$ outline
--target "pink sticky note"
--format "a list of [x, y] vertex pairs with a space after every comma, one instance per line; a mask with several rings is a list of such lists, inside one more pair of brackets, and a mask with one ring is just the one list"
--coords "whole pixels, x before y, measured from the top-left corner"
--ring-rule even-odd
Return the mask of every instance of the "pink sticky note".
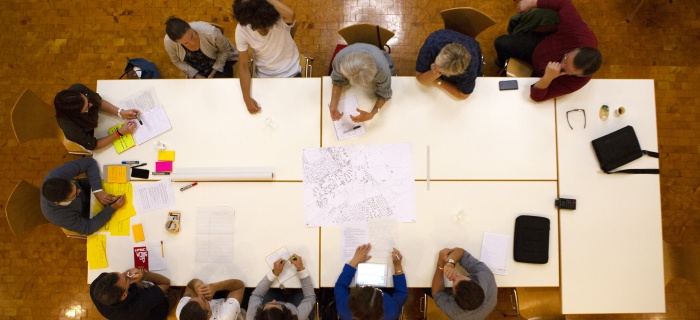
[[172, 172], [172, 163], [174, 162], [166, 161], [159, 161], [157, 162], [156, 163], [156, 167], [155, 171], [158, 172]]

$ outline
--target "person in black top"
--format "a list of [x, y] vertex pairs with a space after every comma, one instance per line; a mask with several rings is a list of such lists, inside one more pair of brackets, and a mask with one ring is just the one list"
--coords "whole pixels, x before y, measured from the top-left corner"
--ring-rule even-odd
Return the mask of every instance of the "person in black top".
[[90, 287], [90, 296], [98, 311], [106, 318], [112, 320], [126, 319], [133, 320], [164, 320], [168, 318], [169, 306], [165, 294], [170, 286], [170, 280], [162, 275], [133, 268], [122, 273], [114, 272], [100, 274], [92, 283]]

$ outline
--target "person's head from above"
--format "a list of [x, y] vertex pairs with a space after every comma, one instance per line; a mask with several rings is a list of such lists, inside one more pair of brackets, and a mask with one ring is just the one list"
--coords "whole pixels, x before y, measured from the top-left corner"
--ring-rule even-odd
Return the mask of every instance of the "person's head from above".
[[456, 43], [450, 43], [443, 47], [435, 59], [435, 63], [443, 75], [450, 76], [455, 76], [464, 73], [469, 65], [471, 58], [471, 56], [467, 49], [463, 45]]
[[463, 310], [475, 310], [483, 303], [485, 296], [483, 289], [477, 282], [473, 281], [467, 276], [457, 274], [453, 281], [453, 295], [456, 302]]
[[355, 85], [363, 87], [370, 87], [374, 85], [374, 79], [378, 71], [376, 63], [371, 55], [365, 52], [354, 52], [346, 55], [339, 63], [339, 68], [338, 72], [347, 78], [351, 85], [355, 86]]
[[93, 103], [89, 101], [87, 95], [75, 90], [66, 89], [60, 92], [55, 96], [54, 103], [55, 110], [58, 117], [69, 118], [82, 114], [88, 113], [93, 106]]
[[210, 303], [203, 296], [199, 295], [197, 297], [192, 297], [188, 303], [183, 307], [180, 314], [179, 319], [184, 320], [209, 320], [212, 314]]
[[363, 286], [351, 288], [348, 303], [348, 307], [354, 319], [359, 320], [378, 320], [384, 318], [383, 297], [383, 292], [381, 289], [369, 286]]
[[563, 59], [561, 61], [561, 71], [566, 73], [567, 75], [571, 75], [583, 77], [589, 76], [596, 72], [600, 67], [602, 63], [602, 54], [596, 48], [590, 47], [581, 47], [573, 50], [564, 55]]
[[82, 191], [76, 181], [60, 178], [50, 178], [45, 181], [42, 187], [41, 194], [48, 200], [60, 206], [68, 206], [79, 196]]
[[114, 305], [127, 298], [128, 293], [128, 289], [131, 284], [131, 280], [127, 276], [126, 272], [123, 273], [113, 272], [111, 273], [103, 273], [101, 277], [94, 283], [93, 294], [96, 300], [101, 303], [109, 306]]
[[281, 17], [275, 8], [266, 0], [234, 0], [233, 5], [233, 13], [234, 17], [240, 24], [242, 26], [250, 25], [253, 30], [264, 36], [267, 35], [275, 24]]
[[166, 34], [171, 40], [176, 42], [187, 47], [189, 47], [195, 44], [199, 44], [199, 37], [197, 32], [193, 29], [190, 26], [187, 22], [179, 18], [170, 15], [166, 22]]
[[259, 308], [253, 320], [295, 320], [298, 318], [292, 314], [290, 310], [282, 304], [275, 300], [272, 300]]

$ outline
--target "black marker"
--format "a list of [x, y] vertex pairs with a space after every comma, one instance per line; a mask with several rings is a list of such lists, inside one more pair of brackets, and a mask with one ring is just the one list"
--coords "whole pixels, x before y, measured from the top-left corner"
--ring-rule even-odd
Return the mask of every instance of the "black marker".
[[362, 127], [359, 125], [357, 126], [356, 126], [351, 129], [345, 131], [342, 133], [348, 133], [357, 129], [358, 129]]
[[147, 165], [147, 163], [141, 163], [143, 164], [139, 164], [131, 167], [131, 168], [135, 168], [140, 167]]
[[172, 173], [168, 172], [152, 172], [153, 175], [169, 175]]
[[136, 117], [140, 125], [143, 125], [143, 123], [140, 118], [138, 113], [137, 112]]

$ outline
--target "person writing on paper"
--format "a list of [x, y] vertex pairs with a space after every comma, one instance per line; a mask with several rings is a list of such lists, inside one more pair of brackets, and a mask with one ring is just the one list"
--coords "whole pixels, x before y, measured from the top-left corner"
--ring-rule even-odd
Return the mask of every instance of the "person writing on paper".
[[[485, 319], [495, 307], [497, 302], [497, 287], [493, 273], [486, 265], [461, 248], [446, 248], [439, 251], [437, 264], [432, 283], [432, 296], [439, 309], [452, 319]], [[445, 284], [443, 275], [453, 282], [452, 290], [444, 290]], [[457, 263], [468, 272], [468, 276], [459, 274], [455, 268]]]
[[189, 78], [203, 79], [210, 78], [233, 78], [233, 65], [238, 59], [238, 52], [232, 44], [222, 33], [218, 28], [206, 22], [198, 21], [190, 24], [179, 18], [172, 16], [166, 20], [166, 35], [164, 39], [164, 46], [172, 62]]
[[[300, 59], [297, 47], [291, 35], [291, 30], [294, 26], [296, 17], [293, 9], [278, 0], [233, 0], [233, 16], [239, 22], [235, 31], [235, 37], [236, 45], [240, 51], [239, 56], [240, 60], [238, 64], [241, 90], [246, 107], [250, 114], [256, 114], [262, 110], [256, 101], [251, 96], [251, 77], [256, 76], [262, 78], [278, 78], [301, 77]], [[251, 47], [255, 60], [256, 74], [251, 76], [250, 61], [253, 57], [247, 51]]]
[[[210, 319], [225, 320], [235, 320], [241, 312], [241, 303], [245, 289], [244, 283], [240, 280], [236, 279], [231, 279], [209, 284], [204, 284], [200, 279], [192, 279], [187, 285], [185, 292], [178, 304], [176, 310], [176, 316], [178, 320], [206, 320]], [[226, 296], [222, 299], [218, 296]]]
[[[309, 271], [304, 268], [302, 257], [294, 253], [288, 261], [280, 259], [274, 263], [274, 268], [265, 275], [251, 294], [247, 310], [247, 320], [293, 320], [313, 319], [311, 315], [316, 301], [316, 297]], [[291, 263], [296, 270], [301, 283], [303, 296], [300, 295], [296, 289], [287, 302], [281, 300], [283, 297], [278, 289], [270, 289], [271, 284], [275, 281], [280, 274], [287, 263]]]
[[118, 116], [123, 119], [136, 119], [140, 111], [135, 109], [124, 110], [115, 106], [111, 103], [102, 99], [99, 94], [91, 90], [83, 84], [74, 84], [67, 89], [60, 92], [55, 96], [54, 103], [57, 121], [67, 139], [80, 145], [87, 150], [98, 150], [110, 145], [123, 135], [132, 134], [137, 128], [135, 121], [128, 121], [119, 129], [113, 134], [105, 136], [99, 139], [95, 137], [94, 129], [98, 126], [99, 110]]
[[433, 85], [442, 89], [452, 96], [458, 99], [467, 99], [474, 90], [477, 76], [483, 76], [481, 60], [481, 50], [478, 42], [474, 39], [461, 33], [443, 28], [430, 34], [421, 48], [416, 63], [416, 78], [421, 84], [429, 86]]
[[[115, 211], [123, 206], [126, 201], [123, 195], [118, 196], [106, 193], [102, 188], [102, 183], [98, 163], [92, 158], [81, 158], [66, 163], [59, 167], [52, 170], [45, 176], [41, 188], [40, 207], [45, 218], [54, 225], [85, 235], [94, 233], [104, 226], [111, 218]], [[90, 196], [91, 192], [104, 207], [100, 212], [96, 213], [91, 220], [90, 215]], [[87, 178], [75, 179], [75, 177], [84, 173], [87, 174]]]
[[131, 320], [163, 320], [167, 319], [170, 307], [166, 295], [170, 285], [170, 280], [159, 274], [135, 268], [131, 268], [122, 273], [114, 272], [101, 274], [90, 284], [90, 296], [100, 314], [110, 320], [126, 319]]
[[330, 106], [331, 120], [336, 121], [342, 118], [343, 113], [338, 110], [338, 103], [344, 86], [353, 85], [369, 88], [373, 88], [377, 99], [372, 110], [368, 112], [358, 109], [359, 115], [349, 117], [356, 122], [362, 122], [371, 120], [392, 96], [391, 81], [391, 76], [396, 74], [393, 61], [389, 54], [373, 45], [361, 43], [356, 43], [346, 47], [337, 53], [332, 63], [332, 70], [331, 77], [333, 85]]
[[402, 308], [408, 297], [407, 283], [401, 262], [403, 257], [395, 247], [392, 251], [392, 259], [394, 267], [393, 284], [394, 282], [394, 293], [390, 294], [382, 291], [381, 289], [369, 286], [350, 288], [350, 285], [360, 263], [367, 261], [372, 257], [368, 255], [372, 246], [368, 243], [358, 247], [352, 259], [344, 267], [335, 285], [334, 292], [336, 300], [338, 315], [342, 320], [363, 319], [378, 319], [391, 320], [398, 319], [401, 313]]

